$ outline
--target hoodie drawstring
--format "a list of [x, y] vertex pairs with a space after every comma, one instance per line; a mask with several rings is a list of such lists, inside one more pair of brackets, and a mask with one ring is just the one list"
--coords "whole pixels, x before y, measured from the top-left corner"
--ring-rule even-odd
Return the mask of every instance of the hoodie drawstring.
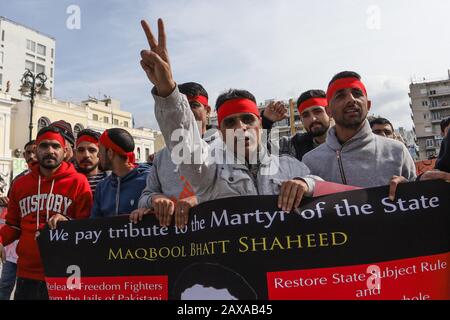
[[[40, 211], [40, 203], [41, 193], [40, 195], [41, 189], [41, 177], [39, 174], [38, 183], [38, 194], [37, 201], [38, 205], [37, 210], [37, 221], [36, 230], [39, 231]], [[52, 195], [55, 181], [53, 178], [50, 190], [50, 192], [47, 198], [46, 213], [46, 222], [48, 222], [49, 218], [49, 213], [48, 200], [50, 197]]]

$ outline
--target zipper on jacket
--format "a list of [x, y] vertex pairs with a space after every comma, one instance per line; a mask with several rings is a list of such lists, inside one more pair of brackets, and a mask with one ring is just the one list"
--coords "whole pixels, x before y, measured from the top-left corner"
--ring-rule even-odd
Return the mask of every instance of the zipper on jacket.
[[338, 164], [341, 176], [342, 181], [344, 185], [347, 185], [347, 182], [346, 177], [344, 171], [343, 165], [342, 163], [341, 152], [342, 148], [341, 150], [336, 150], [336, 154], [338, 162]]

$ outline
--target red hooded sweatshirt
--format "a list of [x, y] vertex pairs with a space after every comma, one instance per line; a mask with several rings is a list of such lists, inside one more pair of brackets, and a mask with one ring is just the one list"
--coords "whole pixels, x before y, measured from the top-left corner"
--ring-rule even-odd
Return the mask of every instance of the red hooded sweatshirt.
[[17, 277], [39, 280], [44, 280], [44, 271], [36, 239], [36, 233], [45, 227], [49, 218], [58, 213], [72, 219], [89, 218], [92, 205], [92, 193], [87, 179], [84, 175], [77, 173], [73, 165], [63, 161], [61, 165], [49, 179], [39, 174], [39, 163], [31, 167], [31, 173], [19, 178], [13, 185], [11, 190], [5, 227], [0, 230], [0, 243], [5, 246], [19, 238], [17, 249], [18, 259], [18, 266]]

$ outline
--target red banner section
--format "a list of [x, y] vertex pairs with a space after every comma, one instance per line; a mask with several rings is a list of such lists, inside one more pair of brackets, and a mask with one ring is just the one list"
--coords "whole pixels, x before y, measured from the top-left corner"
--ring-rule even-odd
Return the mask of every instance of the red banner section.
[[450, 253], [362, 265], [329, 268], [275, 272], [267, 273], [269, 300], [296, 300], [300, 299], [311, 300], [422, 300], [439, 300], [450, 299], [450, 273], [449, 269]]
[[82, 277], [78, 284], [76, 278], [54, 278], [46, 278], [47, 286], [49, 293], [50, 300], [168, 300], [168, 276], [124, 276], [122, 277]]

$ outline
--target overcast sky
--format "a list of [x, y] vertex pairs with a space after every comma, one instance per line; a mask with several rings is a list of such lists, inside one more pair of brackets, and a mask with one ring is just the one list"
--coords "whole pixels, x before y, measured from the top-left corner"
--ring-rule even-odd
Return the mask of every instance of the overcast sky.
[[[156, 30], [156, 18], [161, 17], [165, 20], [170, 54], [175, 78], [178, 83], [193, 81], [202, 83], [209, 93], [212, 106], [219, 93], [229, 88], [242, 88], [253, 92], [259, 103], [271, 98], [282, 99], [297, 98], [300, 93], [308, 89], [319, 88], [325, 89], [331, 77], [339, 71], [352, 70], [361, 74], [368, 90], [369, 97], [373, 102], [372, 113], [389, 118], [397, 126], [412, 128], [408, 92], [411, 79], [430, 79], [447, 77], [447, 71], [450, 67], [450, 29], [449, 24], [450, 0], [388, 0], [384, 1], [324, 0], [320, 1], [280, 0], [172, 0], [126, 0], [71, 1], [61, 0], [0, 0], [0, 15], [48, 34], [56, 39], [55, 98], [78, 102], [92, 95], [101, 98], [105, 94], [121, 101], [123, 109], [134, 113], [137, 126], [158, 128], [153, 111], [153, 100], [150, 94], [151, 87], [139, 64], [139, 52], [148, 46], [139, 22], [144, 17]], [[67, 22], [72, 16], [66, 12], [70, 4], [80, 7], [81, 29], [67, 29]]]

